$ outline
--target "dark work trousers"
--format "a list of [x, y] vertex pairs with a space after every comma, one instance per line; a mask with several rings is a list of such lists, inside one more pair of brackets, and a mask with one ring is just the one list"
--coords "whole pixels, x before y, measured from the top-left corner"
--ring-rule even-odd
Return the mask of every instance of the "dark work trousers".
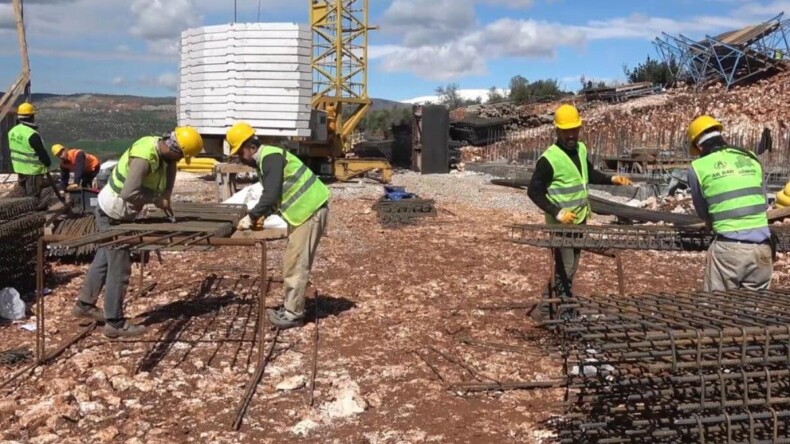
[[45, 175], [30, 175], [18, 174], [18, 181], [17, 183], [20, 190], [18, 193], [23, 195], [21, 197], [31, 197], [40, 198], [41, 192], [47, 185], [47, 179]]
[[80, 182], [80, 187], [85, 188], [91, 188], [94, 180], [98, 174], [99, 170], [97, 168], [97, 170], [89, 172], [85, 172], [82, 176]]
[[[79, 301], [85, 304], [95, 305], [103, 286], [105, 290], [104, 312], [107, 322], [116, 325], [124, 322], [123, 309], [123, 300], [128, 287], [131, 270], [131, 261], [128, 249], [113, 249], [104, 247], [97, 250], [93, 261], [87, 273], [83, 287], [78, 297]], [[102, 211], [98, 206], [95, 211], [96, 226], [100, 232], [108, 230], [113, 220]]]
[[578, 267], [581, 253], [581, 249], [565, 248], [555, 248], [553, 251], [555, 265], [554, 269], [555, 277], [555, 286], [553, 290], [555, 296], [569, 297], [573, 296], [572, 290], [573, 280], [575, 274]]

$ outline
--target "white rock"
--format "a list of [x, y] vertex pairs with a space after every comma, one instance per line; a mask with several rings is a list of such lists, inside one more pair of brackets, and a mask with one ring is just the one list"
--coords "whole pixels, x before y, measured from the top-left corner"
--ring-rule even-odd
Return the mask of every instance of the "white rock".
[[79, 405], [80, 412], [84, 417], [92, 413], [98, 412], [104, 410], [104, 406], [100, 403], [90, 401], [92, 402], [80, 402]]
[[311, 431], [319, 427], [319, 424], [314, 421], [310, 419], [305, 419], [296, 424], [291, 430], [292, 434], [302, 437], [307, 437]]
[[0, 317], [11, 320], [19, 320], [25, 318], [25, 303], [21, 300], [20, 295], [17, 290], [11, 287], [0, 289]]
[[290, 391], [299, 389], [305, 386], [305, 380], [304, 376], [300, 375], [296, 375], [285, 379], [276, 385], [276, 389], [282, 391]]
[[326, 415], [332, 418], [342, 418], [347, 417], [364, 412], [368, 406], [366, 401], [359, 393], [360, 389], [355, 382], [346, 380], [339, 382], [337, 386], [333, 389], [334, 400], [328, 403], [324, 404], [323, 409]]

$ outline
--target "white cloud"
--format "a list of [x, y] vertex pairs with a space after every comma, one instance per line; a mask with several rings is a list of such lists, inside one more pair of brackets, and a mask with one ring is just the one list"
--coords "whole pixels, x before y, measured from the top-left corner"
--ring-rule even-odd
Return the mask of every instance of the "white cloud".
[[113, 85], [118, 86], [124, 85], [126, 82], [125, 78], [121, 76], [117, 76], [113, 78], [110, 83]]
[[534, 0], [483, 0], [483, 3], [489, 4], [491, 5], [502, 6], [513, 9], [527, 8], [532, 6], [534, 4]]
[[382, 28], [394, 34], [402, 36], [402, 45], [410, 47], [417, 47], [425, 45], [445, 43], [462, 34], [475, 26], [475, 14], [472, 0], [433, 0], [429, 1], [417, 0], [394, 0], [383, 14], [382, 19]]
[[165, 72], [156, 77], [141, 76], [138, 81], [139, 85], [147, 86], [162, 87], [172, 91], [176, 91], [179, 79], [177, 74], [173, 72]]
[[133, 0], [130, 10], [137, 20], [131, 30], [132, 35], [140, 37], [147, 41], [150, 50], [156, 54], [173, 55], [178, 53], [179, 46], [178, 39], [182, 30], [201, 24], [202, 19], [195, 7], [193, 0]]
[[584, 43], [584, 36], [581, 31], [571, 29], [559, 34], [555, 32], [559, 25], [531, 20], [501, 19], [449, 43], [438, 45], [424, 45], [416, 48], [404, 47], [397, 49], [390, 47], [383, 51], [381, 66], [386, 72], [409, 71], [421, 77], [434, 80], [446, 80], [469, 75], [483, 75], [487, 72], [486, 65], [487, 60], [505, 57], [553, 57], [557, 48], [561, 46], [578, 46]]

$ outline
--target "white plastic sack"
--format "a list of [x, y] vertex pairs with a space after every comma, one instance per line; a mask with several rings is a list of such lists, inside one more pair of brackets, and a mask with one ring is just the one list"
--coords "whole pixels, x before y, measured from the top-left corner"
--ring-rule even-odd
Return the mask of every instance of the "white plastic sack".
[[[242, 204], [246, 205], [248, 210], [252, 209], [257, 203], [262, 195], [263, 189], [262, 185], [259, 182], [244, 188], [236, 193], [228, 199], [222, 202], [224, 204]], [[275, 214], [273, 214], [264, 220], [263, 229], [287, 229], [287, 224], [282, 218]]]
[[17, 320], [25, 318], [25, 304], [21, 299], [19, 293], [14, 288], [8, 287], [0, 290], [0, 317], [11, 320]]

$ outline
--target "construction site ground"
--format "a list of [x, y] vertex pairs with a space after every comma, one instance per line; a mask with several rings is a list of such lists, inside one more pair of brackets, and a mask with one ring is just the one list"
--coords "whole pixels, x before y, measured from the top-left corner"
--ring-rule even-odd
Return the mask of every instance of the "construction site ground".
[[[493, 306], [536, 303], [548, 278], [547, 251], [506, 241], [506, 223], [542, 223], [542, 216], [523, 191], [488, 184], [490, 178], [470, 173], [420, 176], [414, 173], [398, 173], [393, 181], [424, 197], [437, 200], [438, 216], [400, 227], [382, 226], [372, 206], [383, 190], [370, 182], [332, 185], [329, 228], [321, 244], [311, 279], [319, 291], [318, 304], [320, 343], [314, 407], [307, 406], [314, 330], [312, 296], [307, 300], [310, 320], [303, 329], [283, 331], [239, 433], [230, 427], [255, 364], [257, 347], [251, 342], [256, 331], [259, 251], [253, 248], [227, 248], [209, 253], [166, 253], [146, 266], [143, 287], [156, 286], [139, 297], [138, 268], [134, 267], [125, 312], [150, 328], [140, 340], [108, 340], [96, 329], [53, 361], [0, 391], [0, 440], [39, 443], [117, 442], [122, 443], [225, 442], [439, 443], [546, 442], [552, 436], [547, 420], [561, 412], [562, 390], [513, 391], [463, 397], [444, 388], [441, 378], [448, 383], [475, 380], [462, 366], [439, 357], [439, 351], [475, 370], [484, 382], [545, 380], [561, 376], [561, 359], [548, 352], [551, 339], [539, 330], [523, 308], [492, 310]], [[624, 252], [627, 292], [683, 291], [701, 289], [705, 256], [701, 253]], [[69, 313], [81, 286], [87, 264], [51, 263], [46, 300], [46, 332], [49, 349], [73, 336], [81, 328]], [[584, 253], [575, 288], [581, 294], [618, 291], [614, 260]], [[0, 326], [0, 350], [20, 347], [35, 348], [35, 334], [21, 327], [36, 322], [34, 318]], [[216, 194], [212, 182], [182, 173], [177, 189], [180, 198], [211, 202]], [[270, 242], [268, 272], [273, 279], [266, 305], [275, 306], [281, 302], [281, 261], [285, 241]], [[509, 344], [522, 351], [503, 351], [461, 344], [466, 336], [484, 342]], [[788, 283], [786, 257], [776, 267], [775, 286]], [[0, 382], [20, 366], [0, 367]]]

